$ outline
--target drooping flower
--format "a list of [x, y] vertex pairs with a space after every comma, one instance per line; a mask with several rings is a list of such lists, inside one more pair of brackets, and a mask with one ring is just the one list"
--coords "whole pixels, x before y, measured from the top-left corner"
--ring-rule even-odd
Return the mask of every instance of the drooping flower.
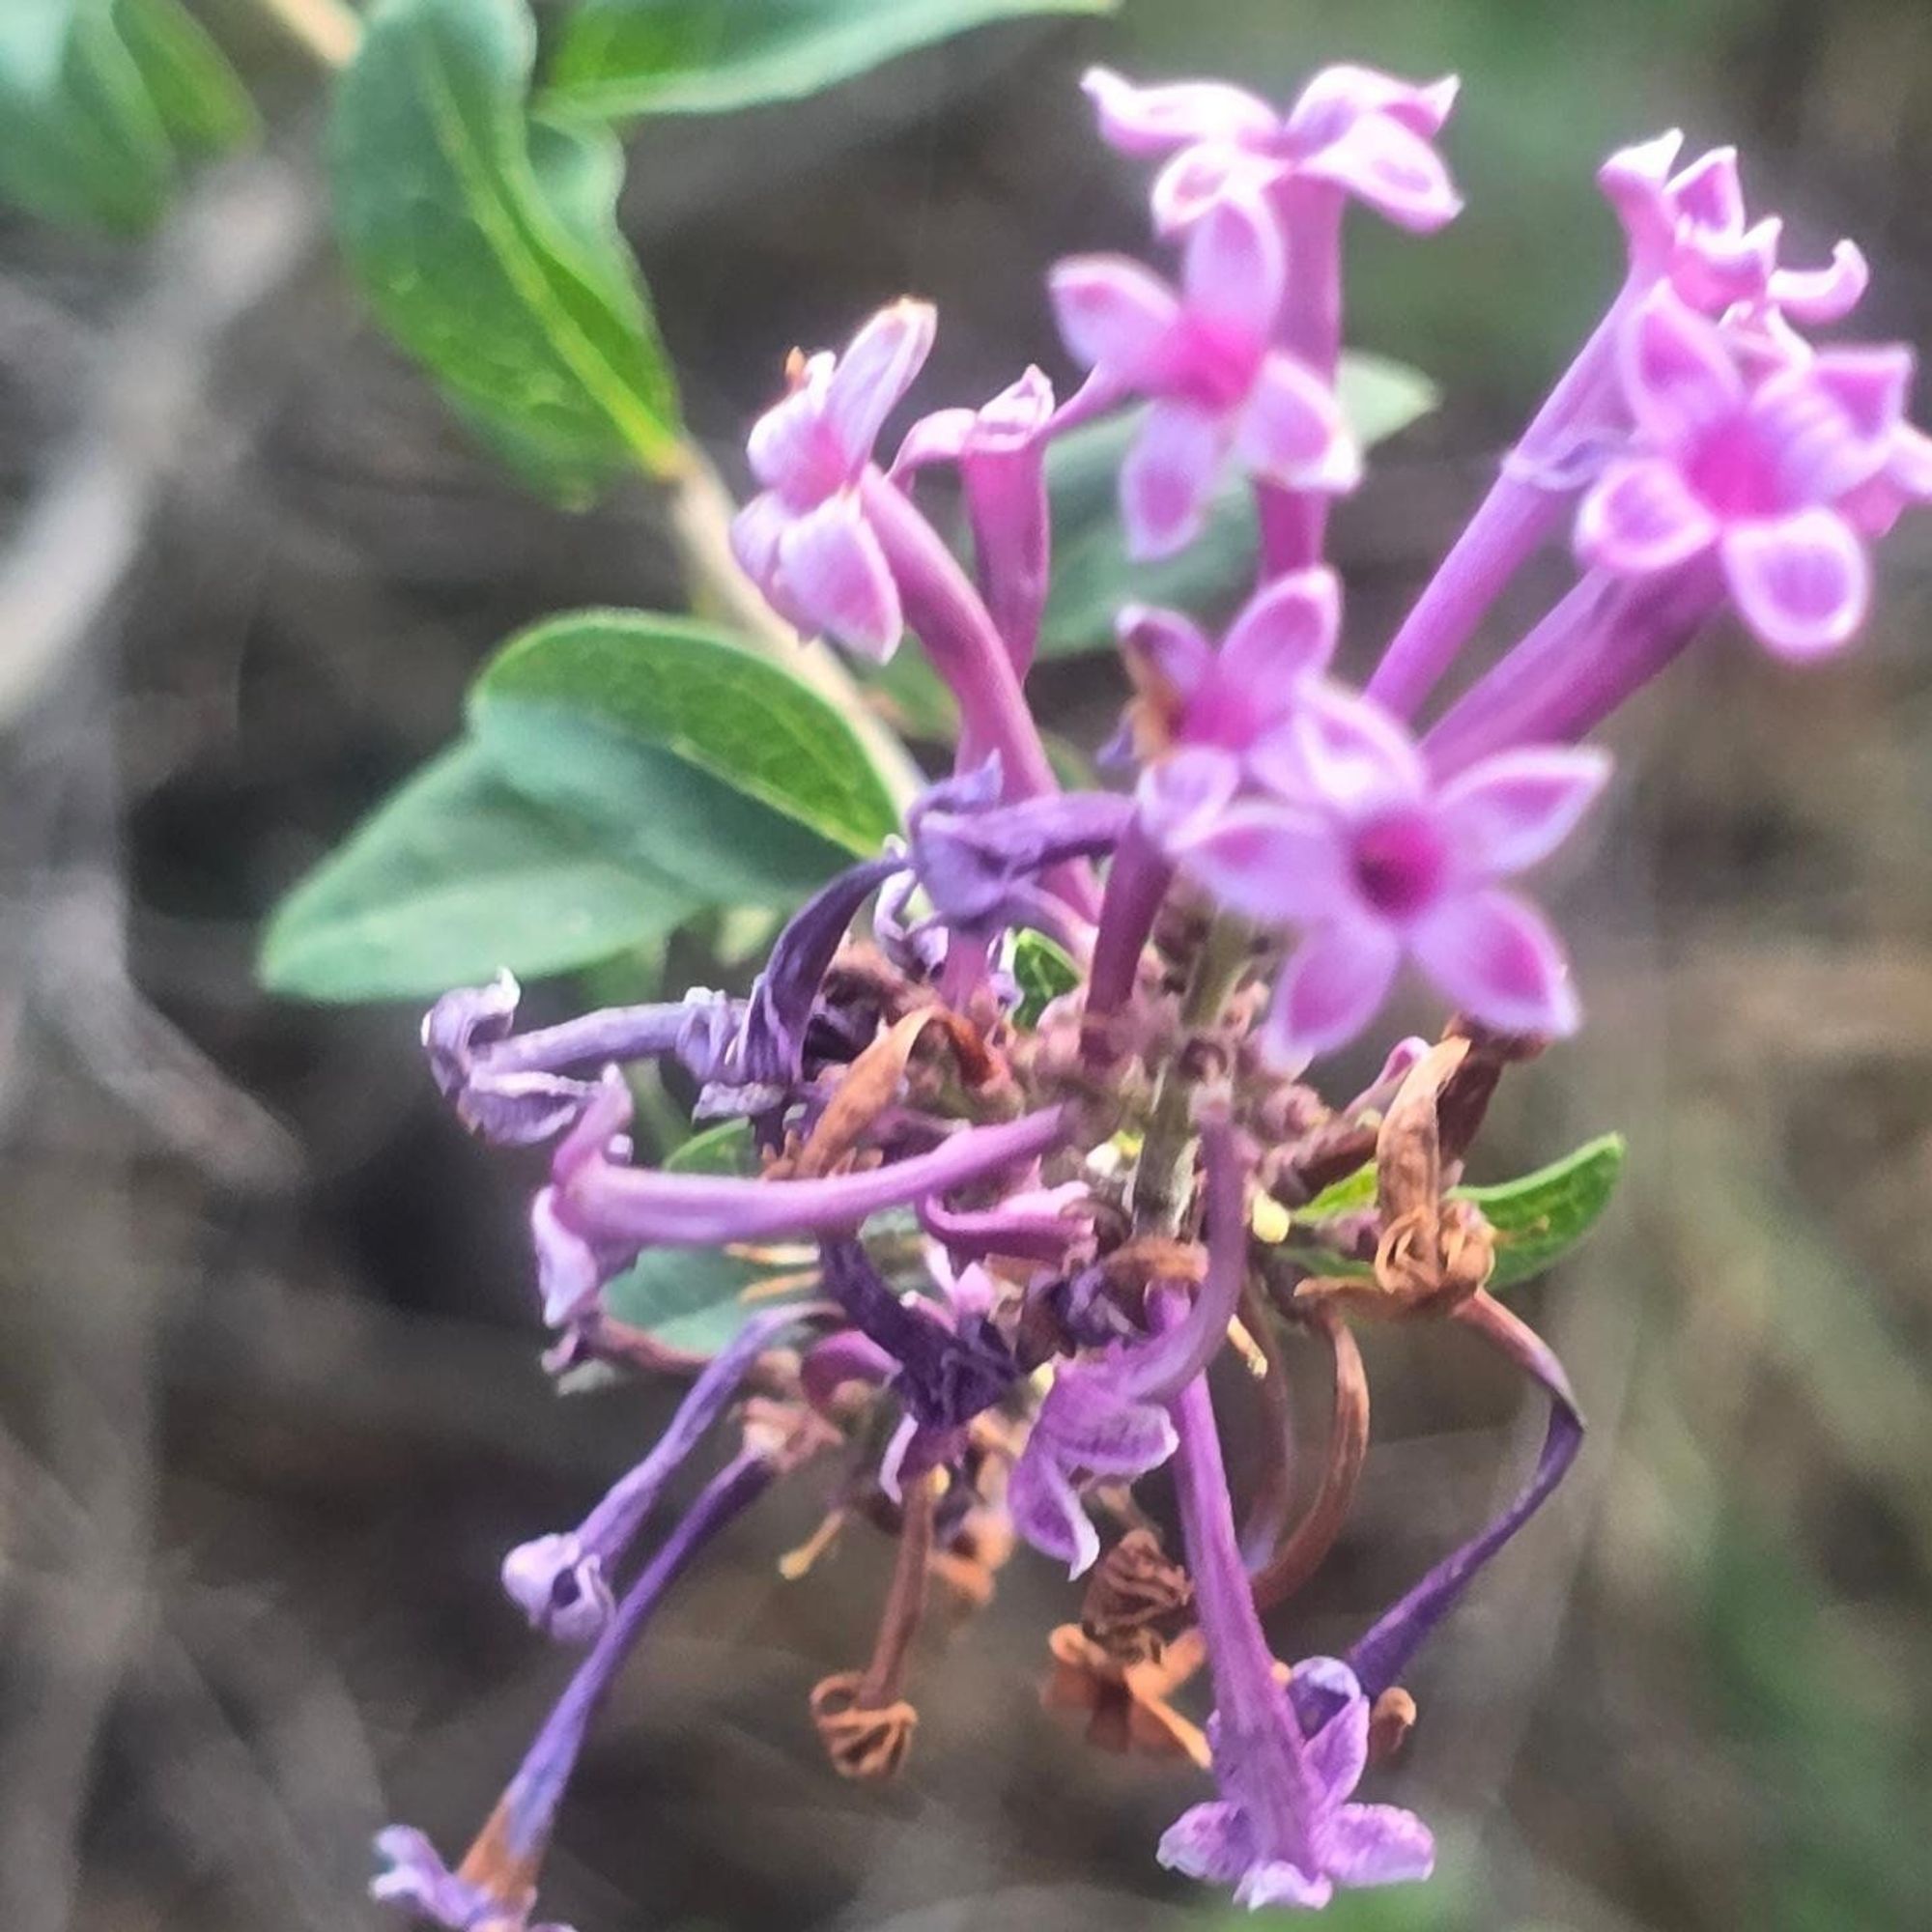
[[1234, 185], [1328, 187], [1355, 197], [1405, 228], [1423, 233], [1441, 226], [1458, 213], [1462, 204], [1432, 143], [1453, 107], [1459, 84], [1452, 76], [1418, 86], [1364, 68], [1338, 64], [1317, 72], [1286, 115], [1243, 88], [1202, 82], [1139, 87], [1105, 68], [1089, 71], [1082, 85], [1096, 108], [1102, 137], [1128, 155], [1173, 155], [1152, 190], [1155, 216], [1165, 229], [1196, 218]]
[[1632, 452], [1611, 465], [1585, 498], [1578, 513], [1577, 547], [1585, 559], [1620, 576], [1648, 577], [1714, 554], [1740, 615], [1764, 644], [1784, 657], [1808, 658], [1842, 647], [1861, 626], [1870, 599], [1870, 569], [1860, 512], [1868, 487], [1932, 497], [1932, 445], [1903, 420], [1913, 363], [1905, 348], [1826, 348], [1798, 362], [1754, 372], [1744, 366], [1719, 327], [1698, 315], [1662, 285], [1636, 310], [1622, 340], [1623, 389], [1639, 433]]
[[1050, 532], [1045, 466], [1048, 428], [1056, 406], [1051, 383], [1037, 367], [1029, 367], [1017, 381], [978, 410], [954, 409], [937, 412], [913, 424], [890, 470], [895, 481], [933, 463], [950, 462], [957, 467], [973, 540], [979, 588], [1019, 676], [1024, 678], [1033, 662], [1048, 589]]
[[1321, 1908], [1338, 1887], [1361, 1887], [1426, 1878], [1434, 1867], [1434, 1838], [1419, 1819], [1399, 1807], [1351, 1802], [1367, 1763], [1371, 1702], [1346, 1664], [1315, 1658], [1295, 1665], [1293, 1680], [1300, 1698], [1316, 1707], [1316, 1721], [1305, 1724], [1296, 1697], [1282, 1682], [1256, 1610], [1239, 1548], [1207, 1378], [1196, 1375], [1171, 1403], [1179, 1445], [1175, 1457], [1186, 1556], [1214, 1689], [1215, 1712], [1208, 1730], [1219, 1799], [1191, 1807], [1164, 1833], [1157, 1854], [1164, 1866], [1233, 1889], [1238, 1905]]
[[1070, 352], [1094, 372], [1091, 387], [1111, 398], [1144, 396], [1152, 403], [1122, 469], [1122, 512], [1132, 554], [1154, 558], [1180, 549], [1197, 533], [1210, 494], [1232, 455], [1248, 474], [1287, 490], [1334, 494], [1350, 491], [1359, 478], [1359, 460], [1325, 381], [1270, 342], [1285, 289], [1286, 266], [1282, 238], [1258, 194], [1233, 189], [1215, 201], [1187, 233], [1180, 294], [1127, 257], [1092, 256], [1064, 260], [1051, 274], [1050, 290], [1060, 328]]
[[1165, 1406], [1181, 1385], [1196, 1377], [1223, 1347], [1246, 1276], [1245, 1169], [1224, 1105], [1204, 1103], [1202, 1129], [1208, 1241], [1208, 1271], [1185, 1320], [1162, 1333], [1114, 1345], [1097, 1356], [1059, 1365], [1009, 1482], [1008, 1501], [1015, 1525], [1028, 1542], [1081, 1575], [1100, 1554], [1099, 1538], [1081, 1502], [1081, 1489], [1094, 1478], [1131, 1479], [1160, 1466], [1174, 1451], [1177, 1436]]
[[1498, 1030], [1558, 1036], [1574, 1030], [1578, 1016], [1560, 945], [1537, 912], [1499, 884], [1550, 854], [1572, 831], [1608, 776], [1608, 758], [1591, 749], [1528, 749], [1495, 755], [1438, 784], [1405, 731], [1373, 701], [1321, 686], [1306, 692], [1293, 716], [1252, 758], [1273, 794], [1229, 797], [1173, 829], [1171, 850], [1222, 903], [1266, 923], [1300, 926], [1306, 935], [1280, 973], [1264, 1042], [1283, 1065], [1295, 1066], [1350, 1039], [1379, 1009], [1406, 954], [1460, 1008]]
[[882, 662], [894, 653], [904, 628], [899, 593], [883, 551], [860, 505], [858, 489], [886, 418], [909, 388], [930, 351], [936, 325], [934, 310], [924, 303], [904, 299], [878, 313], [861, 330], [841, 356], [825, 352], [793, 358], [788, 394], [757, 420], [750, 437], [749, 457], [763, 492], [737, 514], [730, 534], [738, 561], [778, 611], [809, 636], [823, 635]]
[[502, 1585], [537, 1630], [567, 1643], [588, 1641], [607, 1625], [616, 1604], [609, 1577], [661, 1498], [665, 1487], [681, 1468], [738, 1390], [756, 1360], [797, 1319], [795, 1311], [782, 1310], [753, 1316], [697, 1377], [645, 1458], [611, 1490], [575, 1531], [547, 1535], [517, 1547], [502, 1560]]

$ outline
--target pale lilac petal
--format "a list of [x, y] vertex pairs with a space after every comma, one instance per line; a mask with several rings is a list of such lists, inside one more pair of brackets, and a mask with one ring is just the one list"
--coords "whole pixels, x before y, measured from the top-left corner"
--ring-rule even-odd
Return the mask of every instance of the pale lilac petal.
[[1432, 136], [1442, 130], [1461, 89], [1458, 77], [1449, 74], [1428, 83], [1408, 82], [1377, 70], [1337, 62], [1314, 74], [1296, 100], [1286, 128], [1291, 143], [1323, 143], [1334, 138], [1334, 129], [1346, 119], [1383, 115], [1416, 135]]
[[1672, 129], [1649, 141], [1625, 148], [1612, 155], [1598, 171], [1599, 185], [1615, 210], [1624, 228], [1634, 265], [1654, 270], [1668, 257], [1675, 234], [1675, 214], [1665, 192], [1673, 165], [1683, 142], [1682, 132]]
[[1627, 325], [1619, 346], [1624, 392], [1640, 427], [1668, 448], [1680, 447], [1708, 426], [1735, 413], [1744, 402], [1744, 384], [1718, 327], [1686, 306], [1665, 283], [1654, 291]]
[[1222, 674], [1266, 688], [1276, 684], [1286, 685], [1326, 669], [1334, 653], [1340, 625], [1340, 584], [1332, 571], [1319, 567], [1285, 574], [1262, 588], [1239, 612], [1226, 635], [1216, 665]]
[[1716, 315], [1739, 302], [1756, 302], [1763, 298], [1777, 258], [1783, 225], [1777, 217], [1768, 217], [1743, 232], [1696, 230], [1683, 236], [1670, 279], [1674, 292], [1694, 308]]
[[1876, 443], [1887, 443], [1903, 420], [1916, 361], [1910, 350], [1899, 346], [1821, 349], [1808, 366], [1809, 378], [1844, 413], [1853, 435]]
[[1308, 794], [1334, 808], [1356, 811], [1372, 805], [1419, 800], [1429, 782], [1423, 761], [1408, 732], [1378, 703], [1337, 687], [1311, 682], [1287, 724], [1256, 747], [1251, 763], [1258, 779], [1290, 796]]
[[1263, 1053], [1280, 1069], [1297, 1071], [1315, 1058], [1344, 1045], [1359, 1034], [1384, 1003], [1401, 958], [1401, 942], [1388, 927], [1352, 919], [1321, 927], [1305, 938], [1282, 968], [1262, 1035]]
[[1408, 941], [1419, 965], [1452, 1003], [1477, 1020], [1499, 1031], [1563, 1037], [1575, 1032], [1580, 1016], [1562, 947], [1539, 912], [1508, 893], [1492, 889], [1451, 896], [1413, 926]]
[[825, 390], [825, 421], [845, 465], [847, 482], [854, 479], [869, 459], [885, 419], [907, 392], [930, 352], [936, 329], [936, 311], [930, 304], [904, 298], [885, 308], [866, 324], [837, 364]]
[[1646, 575], [1679, 565], [1708, 549], [1718, 536], [1718, 521], [1690, 492], [1675, 465], [1660, 457], [1637, 457], [1611, 466], [1584, 497], [1578, 511], [1576, 538], [1579, 556], [1623, 576]]
[[1861, 251], [1851, 240], [1840, 240], [1834, 246], [1828, 267], [1810, 270], [1780, 269], [1771, 277], [1769, 292], [1772, 300], [1793, 320], [1809, 327], [1843, 320], [1861, 301], [1869, 283], [1869, 267]]
[[797, 521], [780, 541], [780, 565], [786, 595], [811, 629], [882, 663], [891, 657], [902, 635], [903, 622], [897, 587], [877, 539], [852, 499], [840, 496]]
[[1215, 656], [1204, 633], [1191, 619], [1176, 611], [1133, 604], [1122, 607], [1117, 620], [1117, 638], [1122, 652], [1131, 658], [1142, 658], [1174, 693], [1184, 699], [1198, 688]]
[[1861, 540], [1842, 516], [1821, 506], [1778, 521], [1739, 524], [1726, 532], [1720, 547], [1727, 583], [1743, 619], [1768, 647], [1787, 658], [1805, 659], [1842, 648], [1862, 625], [1871, 600], [1870, 565]]
[[1264, 358], [1241, 414], [1236, 440], [1244, 464], [1263, 479], [1290, 488], [1340, 495], [1353, 489], [1361, 477], [1360, 457], [1331, 388], [1294, 357], [1277, 351]]
[[1162, 1465], [1174, 1452], [1176, 1437], [1173, 1422], [1161, 1405], [1139, 1401], [1124, 1393], [1108, 1364], [1065, 1364], [1057, 1373], [1035, 1424], [1036, 1435], [1045, 1436], [1061, 1467], [1098, 1476], [1139, 1476]]
[[1747, 211], [1735, 147], [1725, 146], [1706, 152], [1676, 174], [1669, 183], [1670, 199], [1678, 214], [1701, 227], [1721, 231], [1741, 231], [1746, 224]]
[[1100, 1549], [1099, 1537], [1072, 1485], [1052, 1455], [1029, 1442], [1015, 1463], [1009, 1481], [1006, 1501], [1012, 1524], [1025, 1541], [1045, 1554], [1067, 1564], [1070, 1576], [1080, 1576], [1097, 1560]]
[[1438, 794], [1437, 825], [1454, 849], [1463, 876], [1495, 880], [1520, 872], [1552, 853], [1576, 827], [1607, 781], [1612, 767], [1608, 754], [1595, 748], [1536, 747], [1503, 753], [1475, 764], [1455, 778]]
[[1056, 265], [1049, 274], [1049, 295], [1060, 332], [1070, 354], [1088, 368], [1102, 369], [1129, 385], [1138, 385], [1158, 371], [1166, 342], [1179, 310], [1174, 292], [1147, 269], [1125, 257], [1094, 255], [1069, 258]]
[[1298, 173], [1341, 186], [1405, 229], [1422, 234], [1440, 228], [1460, 212], [1462, 204], [1443, 162], [1428, 138], [1386, 114], [1364, 114], [1329, 144], [1300, 162]]
[[1211, 141], [1265, 140], [1278, 127], [1275, 109], [1255, 95], [1224, 83], [1193, 82], [1139, 87], [1112, 70], [1096, 67], [1085, 73], [1080, 84], [1096, 110], [1099, 132], [1112, 147], [1131, 155], [1159, 154], [1179, 145]]
[[1181, 148], [1157, 171], [1151, 191], [1151, 205], [1156, 232], [1173, 236], [1189, 228], [1225, 196], [1253, 196], [1264, 193], [1282, 173], [1284, 164], [1265, 154], [1227, 144], [1207, 143]]
[[1182, 270], [1183, 304], [1189, 324], [1208, 328], [1219, 355], [1235, 357], [1246, 350], [1258, 363], [1275, 325], [1285, 289], [1287, 270], [1285, 250], [1279, 227], [1260, 196], [1230, 189], [1209, 207], [1188, 232]]
[[1162, 1835], [1155, 1855], [1163, 1868], [1213, 1884], [1232, 1885], [1241, 1880], [1255, 1861], [1254, 1835], [1238, 1805], [1226, 1802], [1209, 1802], [1191, 1806]]
[[1234, 753], [1206, 745], [1181, 747], [1147, 767], [1135, 793], [1146, 831], [1166, 848], [1179, 851], [1212, 829], [1229, 810], [1241, 784], [1240, 761]]
[[733, 516], [729, 528], [729, 541], [733, 555], [748, 577], [770, 596], [770, 587], [778, 574], [778, 553], [782, 537], [796, 520], [797, 513], [789, 509], [776, 491], [766, 491], [753, 497]]
[[1282, 1859], [1253, 1864], [1235, 1890], [1235, 1903], [1252, 1912], [1276, 1907], [1320, 1911], [1333, 1896], [1333, 1884], [1326, 1876], [1311, 1875], [1293, 1862]]
[[837, 360], [831, 354], [822, 351], [810, 356], [793, 380], [789, 392], [755, 420], [748, 438], [748, 457], [754, 475], [762, 485], [779, 492], [793, 511], [810, 508], [844, 481], [842, 453], [824, 422], [826, 398]]
[[1228, 432], [1221, 417], [1191, 404], [1165, 400], [1151, 405], [1123, 463], [1121, 475], [1122, 514], [1129, 555], [1142, 561], [1162, 557], [1185, 547], [1198, 533], [1228, 448]]
[[1435, 1867], [1435, 1841], [1429, 1828], [1412, 1813], [1389, 1804], [1346, 1804], [1325, 1821], [1320, 1834], [1322, 1864], [1335, 1882], [1345, 1887], [1361, 1888], [1428, 1879]]
[[901, 483], [911, 474], [933, 464], [957, 462], [962, 456], [978, 421], [977, 412], [964, 408], [951, 408], [931, 412], [918, 419], [905, 434], [888, 473], [895, 482]]
[[1353, 905], [1344, 846], [1332, 823], [1321, 814], [1281, 803], [1234, 804], [1212, 817], [1204, 816], [1186, 826], [1186, 837], [1175, 839], [1172, 848], [1188, 872], [1218, 903], [1270, 924], [1332, 918]]

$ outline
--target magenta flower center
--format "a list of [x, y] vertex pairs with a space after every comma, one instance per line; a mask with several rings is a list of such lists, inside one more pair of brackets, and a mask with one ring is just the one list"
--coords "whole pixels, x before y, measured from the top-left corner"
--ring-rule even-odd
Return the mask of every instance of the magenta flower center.
[[1402, 922], [1417, 917], [1436, 898], [1444, 882], [1449, 855], [1444, 839], [1423, 811], [1406, 808], [1372, 819], [1355, 830], [1350, 856], [1353, 881], [1368, 906], [1385, 921]]
[[1784, 454], [1747, 415], [1739, 414], [1708, 428], [1688, 450], [1681, 469], [1686, 482], [1697, 498], [1719, 518], [1727, 520], [1774, 516], [1797, 507], [1798, 493], [1792, 488]]
[[1180, 355], [1176, 358], [1182, 371], [1179, 385], [1189, 399], [1216, 412], [1226, 411], [1245, 399], [1253, 388], [1265, 345], [1243, 329], [1226, 323], [1211, 323], [1192, 314], [1183, 316], [1179, 323]]

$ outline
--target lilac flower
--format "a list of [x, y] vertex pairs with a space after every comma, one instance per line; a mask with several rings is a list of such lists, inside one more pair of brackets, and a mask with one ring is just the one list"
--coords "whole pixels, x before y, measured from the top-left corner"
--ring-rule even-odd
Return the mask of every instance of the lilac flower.
[[1208, 1259], [1207, 1275], [1184, 1320], [1162, 1333], [1113, 1346], [1097, 1358], [1059, 1364], [1011, 1476], [1007, 1499], [1016, 1529], [1037, 1548], [1068, 1564], [1071, 1577], [1084, 1573], [1099, 1556], [1099, 1539], [1079, 1498], [1082, 1485], [1094, 1478], [1134, 1478], [1161, 1465], [1175, 1450], [1176, 1435], [1165, 1406], [1183, 1384], [1195, 1378], [1223, 1347], [1246, 1276], [1245, 1172], [1225, 1105], [1208, 1105], [1202, 1125]]
[[1178, 1440], [1176, 1463], [1187, 1564], [1212, 1678], [1216, 1712], [1208, 1729], [1219, 1800], [1192, 1806], [1164, 1834], [1157, 1853], [1162, 1864], [1196, 1878], [1232, 1886], [1241, 1906], [1321, 1908], [1338, 1887], [1361, 1887], [1426, 1878], [1434, 1867], [1434, 1840], [1423, 1822], [1398, 1807], [1350, 1802], [1366, 1765], [1370, 1701], [1347, 1666], [1322, 1658], [1297, 1664], [1293, 1681], [1303, 1698], [1321, 1698], [1321, 1718], [1306, 1734], [1294, 1698], [1279, 1680], [1242, 1562], [1207, 1378], [1196, 1375], [1171, 1403]]
[[463, 1862], [454, 1872], [442, 1862], [424, 1834], [408, 1827], [390, 1827], [377, 1840], [386, 1867], [370, 1885], [375, 1898], [405, 1906], [413, 1916], [455, 1932], [567, 1932], [567, 1927], [528, 1925], [557, 1810], [590, 1724], [622, 1665], [670, 1584], [706, 1544], [768, 1487], [777, 1469], [774, 1448], [748, 1444], [744, 1452], [710, 1481], [609, 1617]]
[[1102, 136], [1123, 152], [1139, 155], [1174, 154], [1152, 190], [1155, 216], [1164, 229], [1184, 226], [1236, 185], [1322, 187], [1354, 196], [1405, 228], [1421, 233], [1440, 227], [1458, 213], [1462, 204], [1432, 143], [1454, 104], [1459, 83], [1452, 77], [1418, 86], [1360, 67], [1339, 65], [1319, 71], [1285, 116], [1246, 90], [1215, 82], [1139, 87], [1104, 68], [1090, 71], [1082, 84], [1096, 108]]
[[1711, 150], [1682, 167], [1675, 166], [1684, 136], [1675, 130], [1617, 152], [1600, 169], [1599, 182], [1626, 230], [1632, 283], [1643, 288], [1666, 281], [1686, 304], [1712, 315], [1738, 304], [1771, 304], [1806, 326], [1839, 321], [1858, 304], [1869, 278], [1864, 257], [1850, 240], [1839, 240], [1826, 268], [1804, 270], [1785, 269], [1777, 261], [1782, 223], [1775, 216], [1749, 222], [1734, 148]]
[[739, 562], [776, 609], [807, 635], [824, 635], [881, 662], [891, 657], [904, 629], [899, 593], [880, 544], [860, 506], [858, 491], [885, 419], [905, 394], [929, 353], [936, 326], [934, 311], [924, 303], [903, 300], [882, 311], [864, 327], [841, 357], [825, 352], [793, 361], [791, 391], [753, 425], [749, 447], [752, 468], [765, 490], [739, 513], [731, 528], [732, 547]]
[[567, 1643], [588, 1641], [608, 1624], [615, 1604], [608, 1577], [658, 1502], [667, 1483], [678, 1472], [737, 1391], [759, 1356], [798, 1319], [794, 1309], [753, 1316], [698, 1376], [647, 1456], [611, 1490], [575, 1531], [544, 1536], [512, 1548], [502, 1563], [502, 1585], [537, 1630]]
[[1058, 1142], [1067, 1126], [1065, 1110], [1051, 1106], [1004, 1124], [962, 1128], [929, 1151], [866, 1170], [817, 1179], [769, 1180], [636, 1170], [628, 1165], [631, 1100], [620, 1075], [607, 1072], [596, 1100], [554, 1153], [551, 1180], [533, 1203], [531, 1224], [546, 1319], [554, 1325], [581, 1318], [607, 1283], [650, 1246], [705, 1246], [830, 1233], [855, 1228], [875, 1212], [977, 1181], [1039, 1157]]
[[1878, 479], [1896, 480], [1908, 494], [1932, 495], [1923, 440], [1906, 430], [1903, 414], [1913, 361], [1905, 348], [1830, 348], [1750, 380], [1721, 330], [1661, 285], [1634, 314], [1622, 340], [1623, 389], [1640, 434], [1632, 453], [1612, 464], [1582, 502], [1577, 543], [1584, 558], [1621, 576], [1647, 577], [1714, 554], [1741, 616], [1766, 645], [1785, 657], [1807, 658], [1842, 647], [1862, 624], [1870, 599], [1870, 566], [1857, 518], [1859, 493]]
[[1225, 802], [1240, 781], [1248, 753], [1289, 717], [1310, 679], [1326, 669], [1334, 654], [1340, 620], [1340, 589], [1332, 572], [1316, 568], [1286, 574], [1264, 584], [1232, 622], [1217, 652], [1196, 626], [1179, 613], [1129, 605], [1119, 616], [1120, 643], [1141, 694], [1129, 717], [1149, 761], [1138, 787], [1142, 817], [1150, 825], [1166, 829], [1189, 821], [1201, 806]]
[[950, 462], [958, 468], [973, 540], [979, 588], [1019, 677], [1024, 678], [1033, 662], [1048, 590], [1049, 513], [1045, 469], [1046, 433], [1056, 406], [1051, 384], [1038, 368], [1030, 366], [1017, 381], [977, 411], [954, 409], [935, 412], [914, 423], [889, 472], [895, 481], [933, 462]]
[[1360, 465], [1330, 388], [1321, 377], [1270, 342], [1285, 290], [1286, 264], [1281, 234], [1254, 193], [1232, 189], [1215, 201], [1187, 233], [1180, 295], [1138, 264], [1122, 257], [1075, 257], [1057, 266], [1049, 285], [1059, 325], [1070, 352], [1094, 371], [1090, 389], [1110, 397], [1136, 394], [1152, 400], [1122, 470], [1122, 508], [1131, 554], [1154, 558], [1180, 549], [1199, 531], [1208, 499], [1232, 453], [1254, 477], [1289, 490], [1337, 494], [1354, 487]]
[[699, 1078], [707, 1078], [744, 1017], [744, 1003], [697, 990], [679, 1002], [607, 1009], [551, 1028], [516, 1036], [512, 1027], [522, 992], [514, 976], [504, 970], [488, 987], [454, 990], [437, 1001], [423, 1020], [422, 1039], [435, 1081], [467, 1128], [497, 1145], [530, 1145], [552, 1138], [572, 1124], [596, 1093], [596, 1081], [566, 1075], [561, 1069], [675, 1056]]
[[908, 857], [942, 926], [981, 939], [1014, 927], [1033, 927], [1065, 943], [1076, 942], [1068, 905], [1041, 882], [1071, 860], [1100, 857], [1113, 849], [1133, 813], [1130, 800], [1105, 793], [1067, 793], [1001, 806], [1001, 763], [995, 755], [978, 769], [928, 788], [907, 810]]
[[1411, 955], [1448, 999], [1485, 1023], [1504, 1031], [1562, 1035], [1574, 1030], [1578, 1016], [1560, 946], [1538, 913], [1498, 885], [1551, 853], [1575, 826], [1608, 776], [1608, 760], [1595, 751], [1548, 748], [1498, 753], [1441, 784], [1433, 780], [1406, 733], [1373, 701], [1321, 687], [1307, 692], [1293, 720], [1254, 753], [1275, 795], [1236, 799], [1198, 812], [1174, 833], [1172, 850], [1220, 901], [1258, 921], [1304, 926], [1307, 935], [1280, 974], [1264, 1041], [1283, 1065], [1296, 1067], [1351, 1038], [1380, 1008], [1405, 954]]

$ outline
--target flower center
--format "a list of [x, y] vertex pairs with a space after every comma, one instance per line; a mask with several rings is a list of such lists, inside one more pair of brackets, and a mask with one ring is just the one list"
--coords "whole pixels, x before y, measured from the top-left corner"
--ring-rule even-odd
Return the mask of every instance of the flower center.
[[1405, 810], [1371, 821], [1356, 830], [1352, 844], [1351, 868], [1355, 885], [1370, 908], [1383, 919], [1399, 922], [1411, 919], [1427, 908], [1440, 891], [1446, 869], [1447, 848], [1438, 832], [1422, 812]]
[[1217, 412], [1228, 410], [1244, 400], [1253, 388], [1265, 345], [1236, 326], [1221, 321], [1210, 322], [1191, 313], [1180, 321], [1184, 335], [1179, 360], [1184, 370], [1180, 385], [1190, 400]]
[[1684, 466], [1684, 477], [1693, 494], [1718, 517], [1727, 519], [1774, 516], [1795, 506], [1782, 451], [1772, 445], [1751, 421], [1741, 415], [1714, 425], [1697, 440]]

